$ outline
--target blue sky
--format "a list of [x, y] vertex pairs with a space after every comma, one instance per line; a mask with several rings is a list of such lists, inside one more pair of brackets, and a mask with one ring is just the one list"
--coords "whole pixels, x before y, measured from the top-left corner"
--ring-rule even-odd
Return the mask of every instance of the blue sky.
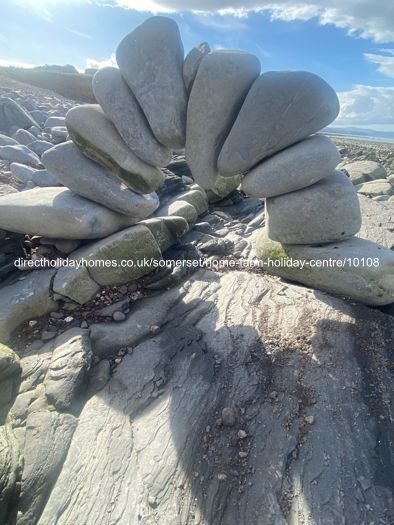
[[342, 109], [340, 117], [336, 124], [346, 126], [361, 126], [394, 131], [394, 7], [386, 0], [279, 0], [268, 2], [264, 0], [154, 0], [0, 0], [0, 64], [62, 64], [71, 63], [81, 70], [88, 66], [110, 63], [117, 45], [122, 37], [154, 12], [166, 13], [178, 22], [186, 52], [201, 41], [207, 41], [212, 48], [235, 48], [255, 53], [261, 61], [262, 70], [300, 69], [313, 71], [327, 80], [339, 93]]

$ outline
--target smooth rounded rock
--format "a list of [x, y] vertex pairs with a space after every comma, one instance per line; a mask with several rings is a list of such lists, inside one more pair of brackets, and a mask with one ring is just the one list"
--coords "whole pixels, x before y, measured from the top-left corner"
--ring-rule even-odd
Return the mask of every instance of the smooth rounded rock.
[[13, 134], [13, 138], [20, 144], [25, 145], [27, 146], [30, 143], [36, 140], [36, 138], [33, 134], [28, 131], [24, 129], [19, 129], [18, 131]]
[[266, 204], [268, 219], [267, 227], [270, 239], [286, 244], [313, 244], [328, 243], [346, 239], [354, 235], [361, 229], [361, 216], [359, 202], [355, 188], [343, 172], [335, 171], [330, 175], [311, 186], [294, 192], [266, 199]]
[[335, 145], [328, 137], [315, 135], [285, 149], [259, 164], [246, 174], [242, 182], [242, 189], [247, 195], [255, 197], [271, 197], [295, 191], [312, 185], [327, 176], [331, 174], [340, 161], [340, 155]]
[[162, 217], [156, 217], [140, 221], [139, 224], [143, 224], [150, 230], [154, 237], [162, 252], [166, 250], [185, 234], [189, 231], [189, 225], [185, 218], [178, 216], [166, 216]]
[[164, 182], [164, 175], [160, 169], [147, 164], [135, 155], [128, 147], [121, 137], [112, 123], [104, 113], [99, 105], [84, 105], [73, 108], [67, 113], [66, 122], [72, 140], [85, 155], [97, 162], [122, 179], [127, 186], [140, 193], [150, 193]]
[[18, 145], [18, 142], [14, 139], [6, 135], [2, 134], [0, 134], [0, 148], [1, 146], [14, 145]]
[[144, 195], [137, 194], [131, 190], [118, 178], [84, 156], [72, 142], [66, 142], [45, 152], [42, 158], [44, 164], [48, 171], [62, 183], [76, 193], [101, 204], [114, 211], [133, 217], [144, 218], [153, 213], [159, 205], [159, 200], [155, 193]]
[[251, 85], [260, 72], [260, 64], [257, 58], [251, 54], [233, 51], [218, 51], [207, 54], [202, 60], [189, 98], [187, 120], [186, 159], [196, 182], [206, 189], [213, 189], [219, 174], [217, 168], [217, 160], [222, 146], [235, 120], [240, 107]]
[[44, 152], [53, 147], [53, 144], [49, 142], [42, 140], [34, 140], [36, 141], [27, 144], [30, 150], [31, 150], [37, 155], [41, 157]]
[[109, 118], [126, 144], [136, 156], [152, 166], [158, 166], [165, 167], [171, 160], [171, 150], [158, 142], [153, 135], [146, 118], [137, 100], [120, 73], [119, 69], [111, 67], [106, 67], [97, 71], [93, 78], [92, 85], [94, 94], [102, 109]]
[[0, 197], [0, 228], [5, 230], [23, 234], [38, 235], [56, 239], [60, 238], [67, 239], [92, 239], [104, 237], [110, 234], [135, 223], [135, 219], [116, 213], [92, 201], [86, 199], [64, 188], [37, 188]]
[[10, 170], [13, 176], [17, 181], [25, 184], [33, 180], [33, 175], [37, 170], [34, 168], [18, 163], [14, 162], [10, 164]]
[[25, 129], [38, 125], [35, 121], [25, 109], [15, 101], [10, 98], [2, 97], [0, 100], [0, 131], [8, 133], [12, 133], [12, 130], [15, 126], [17, 129], [21, 128]]
[[345, 164], [340, 168], [346, 171], [351, 181], [355, 184], [360, 184], [369, 181], [379, 179], [384, 179], [387, 177], [387, 173], [385, 167], [381, 164], [375, 161], [363, 160]]
[[330, 293], [352, 299], [361, 303], [373, 306], [385, 305], [394, 302], [394, 252], [375, 243], [357, 237], [353, 237], [343, 242], [332, 243], [321, 246], [299, 245], [283, 245], [268, 238], [266, 229], [262, 229], [256, 242], [256, 255], [259, 260], [264, 263], [263, 269], [272, 274]]
[[41, 162], [39, 157], [32, 151], [27, 147], [23, 145], [8, 145], [0, 147], [0, 158], [7, 161], [11, 162], [15, 162], [27, 165], [36, 167], [40, 166]]
[[139, 102], [157, 140], [168, 147], [177, 148], [183, 147], [185, 143], [185, 128], [187, 97], [182, 74], [184, 52], [178, 26], [173, 20], [160, 16], [150, 17], [122, 40], [117, 48], [116, 57], [121, 73]]
[[186, 89], [189, 94], [190, 92], [199, 68], [202, 58], [210, 52], [210, 47], [208, 43], [204, 42], [191, 49], [185, 58], [183, 66], [183, 77]]
[[187, 221], [189, 225], [193, 225], [197, 221], [198, 215], [196, 208], [188, 202], [183, 200], [174, 200], [169, 203], [160, 207], [156, 212], [156, 217], [175, 216], [183, 217]]
[[218, 168], [221, 175], [230, 176], [250, 169], [263, 159], [303, 139], [330, 124], [337, 116], [339, 112], [339, 102], [335, 91], [321, 78], [315, 74], [303, 71], [279, 71], [263, 73], [253, 84], [240, 110], [237, 118], [221, 150], [218, 161]]

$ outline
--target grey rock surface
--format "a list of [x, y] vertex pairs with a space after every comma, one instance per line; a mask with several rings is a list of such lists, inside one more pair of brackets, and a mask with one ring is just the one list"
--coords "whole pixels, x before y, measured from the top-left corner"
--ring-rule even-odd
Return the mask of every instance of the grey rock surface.
[[51, 298], [50, 291], [51, 281], [54, 275], [55, 271], [50, 269], [33, 272], [15, 283], [1, 289], [0, 298], [0, 342], [7, 343], [13, 331], [22, 323], [33, 318], [44, 315], [51, 311], [57, 309], [57, 303]]
[[336, 147], [329, 138], [323, 136], [315, 135], [283, 150], [259, 164], [246, 174], [242, 181], [242, 190], [248, 195], [255, 197], [271, 197], [295, 191], [312, 185], [332, 173], [340, 161], [340, 156]]
[[145, 162], [154, 166], [166, 166], [171, 160], [171, 150], [158, 142], [153, 135], [146, 118], [137, 100], [120, 73], [119, 69], [111, 67], [99, 69], [94, 76], [92, 83], [93, 90], [96, 98], [105, 113], [110, 119], [120, 135], [132, 152]]
[[53, 144], [44, 140], [34, 140], [34, 141], [27, 144], [29, 148], [30, 149], [36, 154], [41, 157], [44, 152], [53, 147]]
[[143, 218], [152, 214], [159, 205], [157, 194], [140, 195], [130, 189], [117, 177], [111, 174], [104, 168], [87, 159], [72, 142], [68, 142], [57, 146], [44, 153], [42, 159], [45, 166], [51, 174], [55, 176], [60, 182], [76, 193], [102, 205], [116, 212], [135, 218]]
[[311, 186], [294, 192], [267, 199], [266, 204], [268, 219], [267, 226], [270, 239], [286, 244], [316, 244], [333, 242], [346, 239], [354, 235], [361, 229], [361, 216], [358, 198], [354, 187], [343, 172], [337, 171]]
[[254, 83], [250, 90], [220, 153], [218, 161], [218, 168], [221, 175], [230, 176], [250, 169], [263, 159], [301, 140], [325, 127], [335, 119], [339, 112], [339, 102], [335, 91], [320, 77], [312, 73], [301, 71], [264, 72]]
[[[169, 525], [220, 524], [251, 525], [259, 515], [261, 524], [286, 525], [292, 515], [303, 521], [320, 525], [335, 524], [339, 515], [350, 523], [362, 523], [365, 516], [376, 522], [385, 521], [393, 505], [387, 469], [383, 469], [381, 479], [374, 476], [389, 448], [376, 448], [376, 440], [386, 443], [389, 431], [384, 421], [393, 413], [390, 403], [384, 402], [376, 409], [373, 392], [384, 399], [392, 382], [386, 359], [391, 348], [385, 334], [394, 327], [392, 318], [361, 306], [356, 307], [322, 293], [279, 282], [268, 276], [236, 272], [218, 274], [199, 272], [196, 279], [149, 300], [150, 308], [140, 320], [137, 312], [115, 328], [135, 342], [132, 354], [126, 356], [107, 386], [88, 401], [81, 414], [66, 458], [38, 525], [88, 525], [121, 521], [126, 515], [128, 524], [136, 525], [143, 520]], [[135, 332], [148, 312], [161, 312], [162, 330], [152, 337], [146, 325], [145, 338], [135, 340]], [[234, 427], [221, 426], [221, 416], [225, 407], [231, 407], [234, 415]], [[374, 371], [380, 371], [373, 385], [365, 377]], [[370, 337], [372, 329], [381, 343], [377, 347]], [[363, 504], [348, 494], [360, 494]], [[218, 514], [217, 497], [222, 503]]]
[[157, 140], [169, 148], [182, 148], [185, 143], [185, 132], [187, 97], [182, 74], [184, 52], [178, 26], [174, 20], [160, 16], [156, 16], [148, 19], [123, 38], [116, 51], [116, 59], [122, 75], [136, 97], [144, 113]]
[[189, 99], [187, 117], [186, 159], [196, 182], [205, 189], [213, 189], [218, 176], [217, 161], [222, 146], [237, 116], [238, 112], [251, 85], [260, 72], [260, 63], [255, 56], [245, 53], [233, 51], [217, 51], [208, 54], [202, 59]]
[[135, 223], [135, 219], [114, 212], [98, 204], [79, 196], [65, 188], [36, 188], [22, 192], [4, 196], [0, 198], [0, 228], [10, 231], [35, 235], [39, 235], [51, 238], [76, 239], [93, 239], [103, 237]]
[[0, 146], [13, 145], [18, 145], [18, 142], [14, 139], [13, 138], [8, 136], [9, 135], [0, 134]]
[[363, 195], [359, 195], [359, 200], [362, 217], [362, 226], [357, 236], [369, 240], [392, 250], [394, 249], [394, 215], [391, 203], [376, 202], [369, 198]]
[[394, 195], [394, 187], [388, 180], [384, 179], [375, 179], [377, 180], [368, 181], [356, 186], [358, 194], [366, 195], [371, 197], [384, 196], [389, 196]]

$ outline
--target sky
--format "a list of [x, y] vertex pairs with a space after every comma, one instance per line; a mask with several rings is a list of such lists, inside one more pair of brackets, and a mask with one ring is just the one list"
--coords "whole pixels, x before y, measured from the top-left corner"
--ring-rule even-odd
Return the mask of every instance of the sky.
[[178, 22], [186, 54], [196, 44], [207, 40], [212, 49], [228, 48], [244, 50], [254, 54], [261, 60], [262, 72], [273, 70], [309, 70], [321, 76], [338, 92], [341, 104], [341, 112], [334, 126], [364, 127], [379, 130], [394, 131], [394, 1], [383, 0], [186, 0], [0, 0], [0, 65], [72, 64], [82, 71], [87, 67], [115, 65], [115, 52], [117, 45], [124, 36], [152, 14], [165, 14]]

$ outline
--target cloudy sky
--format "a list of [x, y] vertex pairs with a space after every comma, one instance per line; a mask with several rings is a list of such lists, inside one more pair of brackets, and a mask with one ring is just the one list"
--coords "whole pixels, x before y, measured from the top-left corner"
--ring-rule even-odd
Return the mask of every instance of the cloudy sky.
[[299, 69], [312, 71], [322, 76], [338, 91], [341, 102], [341, 113], [335, 125], [364, 127], [394, 131], [394, 3], [388, 0], [182, 0], [0, 0], [0, 65], [14, 64], [33, 65], [48, 63], [64, 64], [71, 63], [81, 70], [87, 67], [110, 64], [114, 61], [114, 51], [121, 38], [151, 14], [166, 13], [178, 22], [186, 52], [198, 42], [208, 41], [212, 49], [225, 48], [241, 49], [256, 54], [261, 61], [262, 71], [286, 69], [295, 70]]

